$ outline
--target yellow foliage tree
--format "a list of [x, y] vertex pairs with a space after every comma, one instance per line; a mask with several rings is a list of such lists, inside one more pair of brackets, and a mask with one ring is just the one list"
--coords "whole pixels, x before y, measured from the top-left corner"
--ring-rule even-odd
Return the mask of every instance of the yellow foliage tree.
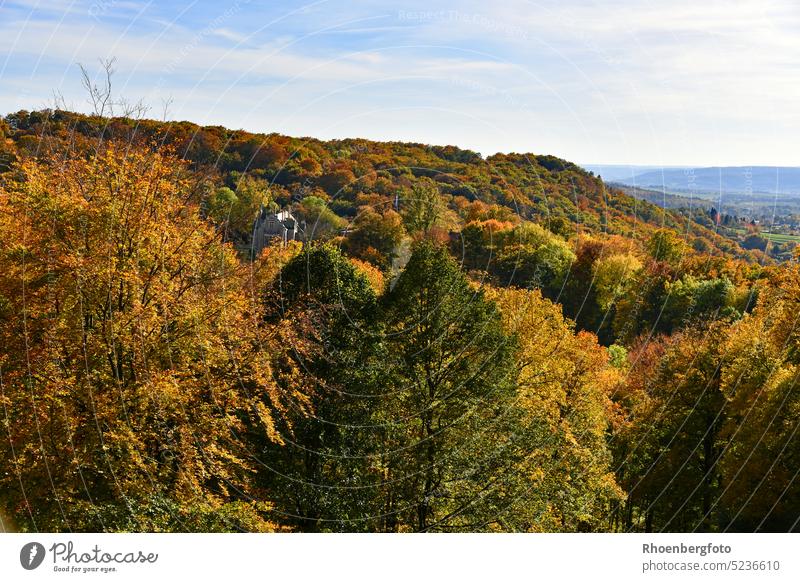
[[528, 474], [531, 480], [531, 495], [526, 497], [524, 504], [514, 509], [515, 528], [536, 531], [570, 531], [602, 529], [610, 508], [624, 497], [614, 478], [605, 437], [614, 410], [608, 395], [619, 382], [618, 371], [608, 366], [607, 350], [598, 345], [594, 335], [586, 332], [575, 334], [573, 324], [564, 318], [559, 306], [543, 298], [538, 290], [492, 289], [487, 295], [499, 304], [507, 331], [516, 335], [519, 347], [516, 354], [518, 403], [527, 413], [529, 422], [538, 426], [536, 442], [529, 443], [530, 453], [520, 471]]
[[246, 294], [242, 268], [232, 248], [222, 243], [212, 227], [201, 218], [186, 171], [178, 159], [136, 148], [125, 151], [112, 145], [93, 156], [72, 155], [63, 160], [24, 161], [0, 192], [0, 377], [4, 430], [9, 435], [0, 445], [2, 502], [23, 528], [51, 530], [114, 529], [273, 529], [260, 510], [269, 509], [250, 495], [251, 454], [241, 437], [245, 431], [260, 430], [275, 438], [275, 414], [286, 407], [284, 396], [273, 383], [268, 346], [258, 320], [258, 304]]

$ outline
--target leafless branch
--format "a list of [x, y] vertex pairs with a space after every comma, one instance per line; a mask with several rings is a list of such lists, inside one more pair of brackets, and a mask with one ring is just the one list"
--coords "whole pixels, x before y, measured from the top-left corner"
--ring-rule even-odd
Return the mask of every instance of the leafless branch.
[[166, 122], [168, 118], [170, 113], [170, 109], [174, 101], [173, 97], [169, 96], [171, 97], [166, 98], [162, 98], [162, 121]]
[[104, 76], [102, 84], [98, 85], [92, 78], [86, 68], [81, 64], [79, 64], [82, 75], [82, 85], [89, 95], [89, 101], [92, 106], [94, 114], [100, 117], [104, 117], [107, 113], [112, 117], [114, 113], [113, 109], [114, 104], [111, 99], [112, 93], [112, 78], [115, 71], [114, 66], [117, 58], [113, 57], [109, 59], [101, 59], [100, 61]]

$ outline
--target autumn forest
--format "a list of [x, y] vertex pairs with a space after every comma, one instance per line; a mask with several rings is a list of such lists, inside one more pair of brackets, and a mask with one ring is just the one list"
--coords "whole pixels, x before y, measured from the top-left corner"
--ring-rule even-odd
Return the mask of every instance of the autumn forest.
[[[131, 117], [113, 117], [50, 110], [13, 112], [0, 120], [0, 512], [17, 531], [273, 532], [786, 532], [800, 529], [800, 328], [800, 269], [795, 259], [783, 261], [720, 235], [707, 213], [686, 214], [635, 199], [568, 161], [547, 155], [501, 154], [486, 157], [457, 147], [354, 139], [326, 141]], [[260, 210], [289, 210], [301, 226], [297, 239], [254, 247], [253, 224]]]

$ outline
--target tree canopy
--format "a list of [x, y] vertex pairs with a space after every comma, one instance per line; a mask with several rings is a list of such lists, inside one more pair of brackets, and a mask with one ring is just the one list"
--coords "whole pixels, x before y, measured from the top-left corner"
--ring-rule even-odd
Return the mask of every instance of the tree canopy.
[[[321, 141], [173, 123], [46, 111], [9, 114], [0, 126], [0, 413], [4, 436], [0, 441], [0, 511], [24, 531], [238, 531], [379, 532], [486, 531], [793, 531], [798, 529], [798, 396], [800, 269], [794, 262], [775, 264], [756, 244], [749, 250], [715, 232], [707, 216], [694, 218], [631, 198], [563, 159], [533, 154], [500, 154], [487, 158], [460, 148], [350, 140]], [[258, 256], [251, 256], [252, 221], [261, 207], [290, 210], [303, 227], [302, 240], [268, 244]]]

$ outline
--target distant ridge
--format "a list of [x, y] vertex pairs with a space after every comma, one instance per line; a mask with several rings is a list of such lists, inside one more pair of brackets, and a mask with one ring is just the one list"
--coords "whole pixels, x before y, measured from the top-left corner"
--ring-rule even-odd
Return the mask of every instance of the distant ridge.
[[765, 193], [800, 196], [800, 167], [772, 166], [741, 166], [694, 168], [688, 167], [620, 166], [585, 165], [584, 168], [600, 176], [605, 180], [643, 188], [665, 189], [672, 192], [699, 192]]
[[663, 170], [682, 170], [690, 168], [692, 166], [670, 166], [648, 165], [608, 164], [580, 164], [581, 167], [601, 177], [605, 182], [624, 182], [637, 176], [644, 173], [655, 172], [660, 172]]

